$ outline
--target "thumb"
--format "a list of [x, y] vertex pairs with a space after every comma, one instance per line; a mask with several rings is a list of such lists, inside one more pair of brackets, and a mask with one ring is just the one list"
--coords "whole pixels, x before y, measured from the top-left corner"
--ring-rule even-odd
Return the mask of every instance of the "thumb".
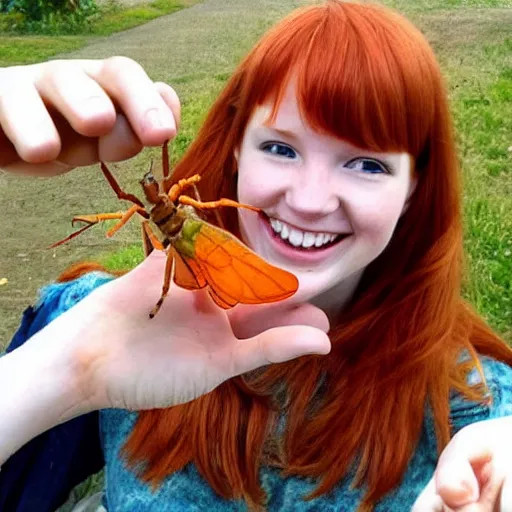
[[276, 303], [263, 305], [246, 305], [240, 304], [235, 308], [227, 312], [231, 326], [236, 337], [240, 339], [253, 337], [262, 332], [272, 328], [284, 326], [299, 325], [303, 326], [308, 325], [319, 329], [325, 332], [329, 331], [329, 322], [325, 313], [319, 308], [308, 303], [297, 305], [277, 304]]
[[322, 330], [309, 326], [299, 326], [295, 325], [269, 329], [252, 338], [237, 341], [233, 354], [232, 377], [272, 363], [279, 363], [291, 360], [301, 356], [315, 354], [324, 355], [330, 353], [331, 345], [328, 336]]
[[484, 486], [489, 477], [488, 472], [489, 463], [492, 459], [492, 455], [488, 449], [483, 448], [473, 445], [470, 452], [454, 450], [445, 457], [441, 457], [436, 472], [436, 482], [437, 492], [446, 506], [454, 508], [469, 504], [478, 501], [482, 487]]

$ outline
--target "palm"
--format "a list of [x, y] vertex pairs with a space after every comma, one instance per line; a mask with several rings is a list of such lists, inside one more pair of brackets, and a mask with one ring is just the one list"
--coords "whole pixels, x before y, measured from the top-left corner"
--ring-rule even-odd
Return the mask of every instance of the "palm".
[[[269, 327], [297, 322], [297, 316], [280, 313], [273, 319], [263, 305], [266, 323], [262, 323], [261, 307], [246, 308], [237, 322], [244, 322], [244, 331], [257, 338], [240, 341], [235, 336], [227, 313], [215, 306], [205, 291], [195, 292], [186, 291], [174, 286], [156, 317], [150, 320], [149, 314], [160, 294], [165, 259], [162, 254], [155, 254], [133, 271], [112, 283], [97, 290], [96, 302], [106, 306], [108, 313], [96, 328], [95, 340], [101, 340], [102, 367], [101, 376], [110, 406], [137, 409], [163, 407], [191, 400], [209, 391], [228, 378], [268, 363], [282, 361], [307, 353], [328, 351], [328, 343], [325, 334], [309, 327], [289, 327], [262, 332]], [[323, 315], [319, 310], [300, 310], [301, 324], [322, 325]]]

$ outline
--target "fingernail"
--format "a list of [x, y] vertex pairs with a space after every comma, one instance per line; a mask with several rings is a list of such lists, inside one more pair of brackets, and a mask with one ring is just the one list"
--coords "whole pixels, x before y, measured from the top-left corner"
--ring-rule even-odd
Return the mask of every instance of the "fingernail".
[[157, 109], [152, 109], [147, 112], [145, 116], [145, 120], [146, 128], [150, 129], [157, 128], [161, 127], [162, 125]]
[[174, 121], [170, 115], [165, 115], [155, 108], [148, 111], [145, 116], [145, 129], [149, 129], [149, 130], [162, 128], [167, 129], [174, 129], [175, 125]]

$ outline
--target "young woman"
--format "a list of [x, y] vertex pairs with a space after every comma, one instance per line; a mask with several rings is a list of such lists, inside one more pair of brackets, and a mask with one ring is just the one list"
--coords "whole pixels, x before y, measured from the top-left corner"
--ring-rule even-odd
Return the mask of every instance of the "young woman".
[[[226, 209], [222, 214], [224, 225], [267, 260], [296, 274], [300, 284], [298, 294], [278, 306], [236, 309], [229, 316], [212, 305], [204, 295], [173, 289], [164, 309], [152, 322], [146, 319], [161, 286], [162, 256], [154, 255], [134, 271], [105, 285], [112, 278], [85, 265], [44, 290], [36, 310], [27, 315], [14, 345], [24, 345], [0, 360], [6, 376], [31, 360], [30, 373], [11, 395], [11, 400], [36, 387], [42, 374], [49, 374], [35, 404], [29, 401], [0, 426], [2, 436], [18, 434], [3, 450], [5, 459], [28, 439], [61, 421], [99, 409], [107, 485], [104, 504], [108, 510], [378, 510], [439, 510], [494, 507], [506, 476], [498, 465], [498, 451], [482, 443], [479, 450], [458, 450], [465, 433], [476, 424], [488, 434], [509, 429], [512, 412], [512, 351], [460, 297], [461, 230], [459, 176], [446, 95], [436, 59], [420, 31], [387, 8], [331, 1], [295, 12], [267, 33], [239, 66], [210, 112], [197, 138], [174, 171], [176, 180], [200, 173], [199, 189], [204, 200], [227, 197], [262, 208], [262, 214]], [[135, 63], [121, 60], [48, 65], [9, 75], [26, 84], [26, 93], [38, 106], [46, 140], [21, 130], [22, 120], [4, 101], [1, 126], [16, 148], [4, 161], [28, 172], [57, 172], [100, 159], [124, 159], [139, 150], [141, 144], [156, 143], [173, 134], [180, 109], [175, 95], [163, 84], [153, 86]], [[66, 153], [46, 109], [41, 109], [41, 97], [49, 98], [81, 136], [82, 152]], [[429, 483], [442, 451], [446, 461], [458, 459], [457, 479], [445, 468], [444, 479]], [[97, 98], [95, 115], [80, 112], [75, 103], [77, 89]], [[74, 69], [75, 93], [59, 81], [64, 69]], [[42, 403], [61, 406], [29, 423]], [[118, 154], [109, 153], [122, 132], [126, 139]], [[115, 115], [110, 97], [120, 105], [129, 120]], [[144, 100], [134, 98], [141, 90], [152, 91]], [[101, 135], [99, 144], [85, 137]], [[137, 414], [125, 409], [152, 409]], [[300, 323], [308, 326], [273, 327]], [[161, 120], [151, 127], [157, 112]], [[16, 154], [33, 165], [22, 164]]]

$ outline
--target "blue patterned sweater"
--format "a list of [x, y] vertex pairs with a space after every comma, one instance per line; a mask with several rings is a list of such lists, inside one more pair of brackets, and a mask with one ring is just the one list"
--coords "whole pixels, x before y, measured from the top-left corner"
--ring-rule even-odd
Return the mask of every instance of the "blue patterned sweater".
[[[127, 469], [119, 454], [135, 422], [136, 414], [125, 410], [110, 409], [99, 412], [99, 439], [104, 455], [106, 482], [104, 503], [109, 512], [146, 511], [170, 512], [191, 511], [246, 511], [247, 507], [243, 501], [222, 499], [214, 492], [192, 464], [167, 478], [155, 493]], [[332, 493], [309, 501], [301, 499], [315, 488], [315, 480], [296, 477], [283, 478], [277, 469], [265, 467], [260, 472], [261, 483], [268, 497], [267, 509], [271, 511], [294, 512], [317, 511], [356, 511], [364, 490], [350, 488], [350, 477], [339, 483]], [[512, 369], [505, 364], [483, 357], [482, 362], [492, 399], [489, 405], [474, 404], [454, 394], [451, 405], [451, 417], [455, 432], [467, 425], [482, 420], [512, 415]], [[436, 465], [436, 442], [432, 418], [427, 411], [420, 441], [400, 486], [377, 504], [375, 512], [402, 512], [410, 508], [431, 477]], [[21, 344], [30, 335], [83, 298], [95, 288], [109, 281], [111, 276], [93, 271], [72, 282], [52, 284], [42, 289], [39, 301], [31, 312], [30, 328], [20, 329], [13, 341], [14, 346]], [[476, 381], [480, 378], [475, 371], [469, 378]], [[26, 510], [21, 507], [13, 510]]]

